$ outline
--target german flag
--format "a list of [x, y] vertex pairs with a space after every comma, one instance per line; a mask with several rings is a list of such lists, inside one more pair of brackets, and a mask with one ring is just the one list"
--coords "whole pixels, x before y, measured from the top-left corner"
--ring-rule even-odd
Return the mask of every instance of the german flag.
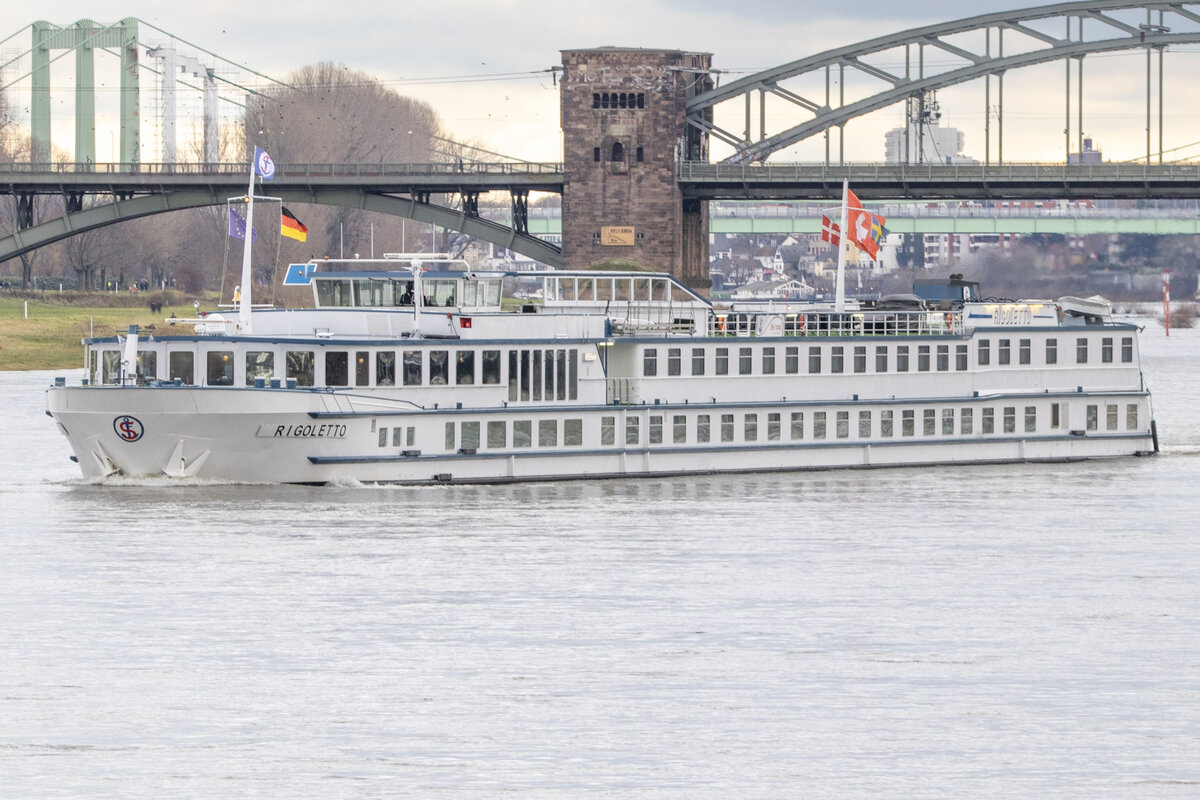
[[281, 235], [304, 242], [308, 231], [307, 227], [285, 207], [281, 207]]

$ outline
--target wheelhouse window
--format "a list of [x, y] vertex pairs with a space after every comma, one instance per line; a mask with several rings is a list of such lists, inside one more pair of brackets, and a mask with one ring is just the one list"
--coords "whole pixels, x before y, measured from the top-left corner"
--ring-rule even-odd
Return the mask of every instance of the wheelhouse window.
[[395, 385], [395, 367], [396, 353], [393, 351], [380, 351], [376, 353], [376, 386], [391, 386]]
[[148, 382], [157, 379], [157, 352], [150, 350], [137, 350], [135, 369], [136, 371], [136, 382], [140, 385], [144, 385]]
[[456, 352], [456, 358], [455, 377], [457, 385], [473, 385], [475, 381], [475, 352], [470, 350], [461, 350]]
[[434, 350], [429, 352], [429, 376], [431, 385], [447, 385], [449, 381], [449, 351], [441, 350]]
[[[232, 386], [234, 381], [234, 356], [232, 351], [209, 351], [206, 357], [206, 377], [207, 385], [214, 386]], [[300, 385], [312, 385], [311, 377], [309, 383]]]
[[368, 351], [357, 351], [355, 354], [355, 382], [356, 386], [368, 386], [370, 382], [369, 371], [370, 363]]
[[315, 356], [313, 351], [288, 351], [285, 356], [286, 364], [286, 378], [295, 379], [297, 386], [314, 386]]
[[482, 353], [482, 384], [500, 384], [501, 380], [501, 352], [498, 350], [484, 350]]
[[325, 351], [325, 386], [345, 386], [349, 384], [348, 365], [348, 353], [344, 351]]
[[187, 351], [171, 351], [168, 355], [168, 376], [171, 381], [179, 380], [183, 384], [190, 385], [194, 384], [194, 353]]
[[422, 355], [421, 351], [404, 351], [402, 358], [402, 370], [403, 384], [407, 386], [417, 386], [421, 385], [423, 381], [422, 368]]

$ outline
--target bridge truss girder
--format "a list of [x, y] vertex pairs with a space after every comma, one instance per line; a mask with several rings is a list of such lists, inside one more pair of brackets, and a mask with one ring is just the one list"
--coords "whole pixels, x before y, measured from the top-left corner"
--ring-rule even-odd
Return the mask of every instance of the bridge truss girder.
[[[563, 267], [561, 249], [527, 233], [490, 221], [468, 213], [406, 197], [350, 190], [305, 189], [301, 190], [274, 189], [273, 194], [287, 203], [307, 203], [353, 208], [401, 217], [461, 232], [474, 238], [495, 244], [553, 267]], [[226, 204], [227, 198], [210, 190], [194, 189], [120, 198], [111, 203], [99, 205], [19, 230], [10, 236], [0, 238], [0, 262], [17, 257], [38, 248], [81, 233], [132, 219], [178, 210]]]
[[[1081, 68], [1084, 55], [1122, 50], [1158, 51], [1160, 55], [1170, 45], [1200, 43], [1200, 30], [1172, 33], [1166, 23], [1200, 24], [1200, 14], [1184, 7], [1198, 2], [1126, 2], [1122, 0], [1083, 0], [1014, 11], [990, 13], [947, 23], [927, 26], [830, 50], [746, 77], [690, 99], [687, 103], [687, 123], [734, 147], [735, 152], [726, 162], [762, 161], [775, 152], [817, 134], [841, 128], [852, 119], [930, 91], [984, 77], [996, 76], [1002, 81], [1005, 71], [1059, 60], [1078, 59]], [[887, 83], [888, 87], [860, 100], [834, 107], [830, 91], [830, 73], [835, 68], [841, 78], [848, 69]], [[812, 115], [811, 119], [767, 137], [765, 103], [767, 95], [775, 96]], [[746, 107], [746, 126], [743, 136], [712, 124], [712, 110], [718, 103], [743, 97]], [[810, 99], [779, 85], [781, 81], [823, 72], [825, 76], [825, 100]], [[933, 47], [962, 63], [931, 76], [924, 73], [924, 47]], [[871, 64], [862, 59], [902, 48], [905, 53], [905, 74], [898, 74]], [[1044, 47], [1004, 57], [1003, 31], [1011, 31], [1041, 43]], [[945, 41], [945, 37], [967, 33], [984, 33], [986, 44], [981, 54]], [[1148, 22], [1134, 26], [1103, 12], [1145, 9]], [[1064, 23], [1066, 36], [1061, 39], [1024, 23], [1057, 19]], [[1083, 38], [1083, 20], [1123, 34], [1113, 38]], [[759, 97], [760, 121], [759, 140], [751, 141], [751, 101], [756, 92]], [[911, 75], [910, 50], [915, 45], [921, 57], [918, 76]], [[1078, 39], [1071, 39], [1071, 21], [1077, 21]], [[991, 54], [993, 30], [1000, 52]], [[1150, 106], [1149, 60], [1147, 84], [1147, 114]], [[1160, 80], [1159, 114], [1161, 135], [1162, 86]], [[1158, 12], [1158, 24], [1152, 23], [1151, 12]]]

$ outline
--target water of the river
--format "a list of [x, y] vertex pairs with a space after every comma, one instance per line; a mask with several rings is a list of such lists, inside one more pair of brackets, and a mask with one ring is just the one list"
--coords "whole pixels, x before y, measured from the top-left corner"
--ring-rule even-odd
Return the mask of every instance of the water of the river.
[[52, 373], [0, 373], [0, 406], [6, 409], [0, 456], [0, 796], [7, 798], [362, 798], [597, 797], [1192, 798], [1200, 796], [1200, 535], [1196, 511], [1200, 472], [1200, 329], [1164, 334], [1150, 322], [1142, 346], [1164, 450], [1158, 457], [1104, 462], [481, 487], [377, 488], [83, 483], [43, 407]]

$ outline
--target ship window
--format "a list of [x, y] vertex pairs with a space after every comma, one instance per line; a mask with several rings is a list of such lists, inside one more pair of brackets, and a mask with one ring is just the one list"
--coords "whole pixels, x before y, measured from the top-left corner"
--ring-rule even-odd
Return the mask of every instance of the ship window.
[[949, 371], [949, 345], [938, 345], [936, 352], [936, 367], [938, 371]]
[[876, 373], [886, 373], [888, 370], [888, 347], [883, 345], [878, 345], [875, 349], [876, 360], [875, 369]]
[[545, 419], [539, 420], [538, 427], [538, 443], [540, 447], [553, 447], [557, 446], [557, 420], [553, 419]]
[[808, 372], [811, 374], [819, 374], [821, 371], [821, 348], [818, 346], [810, 346], [808, 350]]
[[727, 375], [728, 371], [729, 351], [727, 347], [716, 347], [715, 364], [715, 374], [720, 375]]
[[404, 351], [402, 357], [402, 366], [403, 384], [407, 386], [412, 385], [421, 385], [423, 381], [422, 370], [422, 355], [421, 351]]
[[474, 385], [475, 370], [474, 366], [475, 360], [475, 355], [474, 351], [466, 350], [456, 351], [456, 383], [459, 385]]
[[1134, 430], [1138, 429], [1138, 423], [1139, 411], [1138, 406], [1135, 402], [1134, 404], [1127, 404], [1126, 409], [1126, 428], [1129, 430]]
[[986, 366], [990, 364], [990, 340], [986, 339], [981, 339], [978, 343], [978, 351], [977, 356], [979, 366]]
[[369, 353], [365, 351], [356, 351], [355, 358], [355, 380], [356, 386], [368, 386], [370, 382], [369, 371], [370, 362], [369, 359]]
[[579, 418], [563, 420], [563, 442], [564, 446], [581, 446], [583, 442], [583, 421]]
[[[206, 374], [207, 384], [211, 386], [231, 386], [234, 382], [234, 360], [232, 351], [209, 351], [207, 355], [207, 369]], [[311, 353], [307, 353], [310, 359], [307, 383], [303, 383], [298, 379], [298, 385], [312, 386], [312, 376]]]
[[823, 411], [813, 412], [813, 439], [826, 439], [826, 412]]
[[513, 422], [513, 439], [512, 446], [515, 448], [526, 448], [532, 446], [532, 421], [528, 420], [518, 420]]
[[896, 368], [898, 372], [905, 372], [909, 371], [909, 346], [905, 345], [898, 345], [896, 349]]
[[856, 346], [854, 349], [854, 359], [853, 368], [855, 373], [865, 373], [867, 359], [865, 346]]
[[97, 383], [96, 373], [97, 369], [98, 351], [90, 348], [88, 350], [88, 371], [87, 378], [89, 383]]
[[968, 347], [964, 344], [956, 345], [956, 370], [960, 371], [964, 371], [968, 369]]
[[1053, 430], [1059, 428], [1061, 424], [1061, 407], [1059, 403], [1052, 403], [1050, 406], [1050, 426]]
[[1133, 337], [1123, 337], [1122, 340], [1121, 361], [1124, 363], [1132, 363], [1133, 359]]
[[1088, 405], [1086, 408], [1086, 427], [1090, 432], [1098, 429], [1098, 405]]
[[1031, 364], [1031, 339], [1019, 339], [1019, 364], [1024, 365]]
[[138, 350], [136, 358], [136, 375], [138, 384], [143, 385], [157, 378], [157, 352], [150, 350]]
[[701, 414], [697, 416], [696, 439], [697, 443], [708, 443], [710, 440], [710, 415], [706, 414]]
[[836, 438], [841, 439], [849, 438], [849, 411], [838, 411], [836, 414]]
[[741, 347], [739, 350], [739, 374], [744, 375], [748, 375], [752, 373], [752, 349], [749, 347]]
[[378, 431], [377, 441], [378, 447], [386, 447], [388, 439], [388, 428], [384, 427], [380, 427]]
[[348, 365], [348, 353], [344, 351], [326, 351], [325, 356], [325, 386], [345, 386], [349, 384]]
[[692, 349], [692, 359], [691, 374], [695, 376], [701, 376], [705, 374], [705, 370], [706, 352], [704, 348], [697, 347]]
[[120, 381], [121, 359], [122, 352], [118, 350], [103, 350], [101, 360], [101, 382], [104, 384], [115, 384]]
[[486, 350], [482, 352], [482, 384], [500, 384], [501, 376], [501, 354], [499, 350]]
[[930, 370], [930, 345], [918, 345], [918, 371], [924, 372]]
[[744, 414], [744, 442], [757, 441], [758, 435], [758, 414]]
[[928, 436], [932, 436], [936, 434], [936, 409], [924, 409], [923, 414], [923, 435]]
[[659, 444], [663, 443], [663, 415], [650, 415], [648, 427], [649, 444]]
[[1015, 407], [1003, 407], [1003, 433], [1015, 433]]
[[1048, 365], [1052, 365], [1057, 363], [1057, 338], [1047, 338], [1045, 346], [1045, 363]]
[[890, 409], [885, 409], [880, 411], [880, 436], [883, 438], [891, 438], [894, 434], [894, 412]]
[[973, 409], [966, 407], [960, 409], [960, 433], [963, 435], [971, 435], [973, 432]]
[[995, 430], [994, 417], [994, 408], [982, 408], [981, 425], [981, 432], [984, 434], [993, 434]]
[[183, 384], [190, 385], [194, 383], [194, 353], [186, 351], [173, 351], [168, 354], [169, 379], [173, 381], [178, 379]]
[[403, 427], [394, 427], [392, 430], [392, 447], [399, 447], [403, 446]]
[[673, 443], [686, 443], [687, 439], [687, 419], [685, 415], [674, 415], [672, 422], [672, 437]]
[[519, 377], [520, 401], [529, 401], [530, 397], [530, 351], [526, 350], [520, 350], [520, 372]]
[[605, 416], [601, 418], [601, 445], [615, 445], [615, 417], [611, 416]]
[[768, 441], [779, 441], [781, 437], [781, 415], [777, 412], [772, 412], [767, 414], [767, 437]]
[[668, 376], [677, 376], [681, 375], [681, 348], [668, 348]]
[[831, 350], [831, 373], [842, 373], [844, 369], [844, 348], [841, 346], [833, 346]]
[[775, 347], [764, 347], [762, 354], [762, 374], [775, 374]]
[[721, 442], [730, 442], [734, 441], [734, 414], [721, 414]]
[[455, 424], [452, 422], [445, 422], [445, 428], [444, 449], [449, 452], [453, 452], [455, 448]]
[[1113, 363], [1113, 337], [1104, 337], [1102, 340], [1102, 363]]
[[861, 410], [858, 416], [858, 436], [861, 438], [870, 438], [872, 434], [872, 412], [868, 410]]
[[461, 438], [460, 447], [464, 450], [477, 450], [480, 443], [480, 422], [475, 421], [463, 422], [461, 428]]
[[643, 376], [648, 377], [652, 377], [657, 375], [657, 352], [656, 348], [645, 348], [643, 351]]
[[1117, 430], [1119, 423], [1119, 406], [1116, 404], [1106, 404], [1106, 430]]
[[790, 438], [793, 440], [802, 440], [804, 437], [804, 412], [791, 412], [790, 417]]
[[[567, 374], [567, 400], [578, 400], [578, 349], [570, 349], [568, 353]], [[559, 365], [559, 384], [561, 387], [562, 381], [562, 362], [560, 358]]]
[[487, 422], [487, 447], [490, 449], [503, 449], [506, 445], [507, 432], [506, 429], [506, 422], [502, 420], [493, 420]]
[[[1034, 433], [1037, 429], [1037, 425], [1036, 406], [1026, 406], [1024, 410], [1024, 431], [1028, 433]], [[1116, 406], [1111, 406], [1112, 412], [1112, 427], [1115, 428], [1116, 418]]]
[[508, 352], [508, 401], [516, 401], [518, 396], [518, 388], [519, 373], [518, 360], [519, 356], [517, 351], [513, 350]]
[[393, 351], [378, 351], [376, 354], [376, 386], [391, 386], [395, 385], [395, 365], [396, 353]]
[[1088, 341], [1086, 337], [1079, 337], [1077, 340], [1077, 348], [1076, 359], [1077, 363], [1087, 363], [1088, 359]]
[[[542, 396], [543, 378], [542, 364], [543, 350], [533, 350], [532, 355], [531, 399], [535, 401], [541, 400]], [[547, 351], [547, 378], [552, 376], [551, 370], [553, 351]], [[552, 385], [547, 393], [547, 399], [552, 401], [553, 397]]]
[[954, 409], [950, 408], [946, 408], [942, 410], [942, 434], [948, 436], [954, 434]]
[[911, 437], [915, 435], [915, 409], [904, 409], [902, 412], [902, 426], [901, 430], [902, 436]]
[[785, 372], [788, 374], [794, 374], [798, 373], [798, 354], [799, 348], [796, 346], [789, 346], [785, 348]]
[[625, 440], [627, 445], [636, 445], [640, 443], [640, 418], [631, 416], [626, 418]]
[[431, 385], [447, 385], [449, 381], [449, 352], [444, 350], [435, 350], [429, 352], [429, 373]]

